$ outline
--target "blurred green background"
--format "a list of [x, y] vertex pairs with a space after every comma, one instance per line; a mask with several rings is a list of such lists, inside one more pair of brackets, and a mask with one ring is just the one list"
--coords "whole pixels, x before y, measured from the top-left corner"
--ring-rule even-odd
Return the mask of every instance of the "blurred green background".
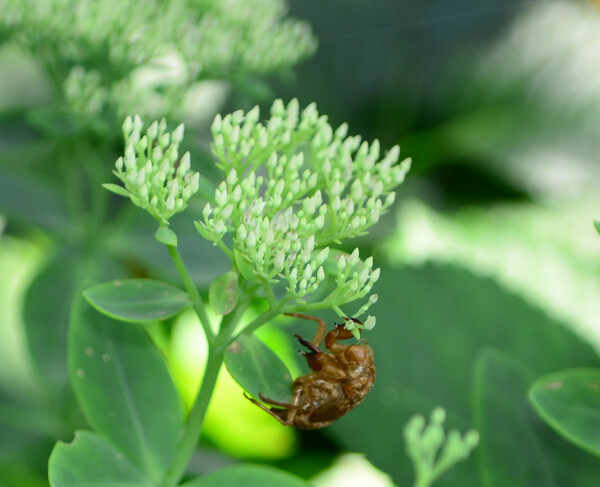
[[[438, 404], [447, 409], [450, 428], [478, 428], [483, 442], [469, 460], [439, 480], [439, 486], [595, 486], [600, 475], [600, 460], [563, 441], [537, 418], [526, 401], [527, 386], [540, 375], [566, 368], [600, 365], [600, 239], [591, 222], [600, 215], [600, 4], [589, 1], [399, 0], [305, 2], [289, 1], [290, 15], [310, 22], [319, 44], [315, 56], [289, 71], [204, 81], [204, 94], [186, 134], [196, 166], [209, 181], [216, 176], [209, 160], [207, 123], [216, 112], [261, 105], [265, 111], [275, 97], [298, 97], [302, 107], [313, 101], [335, 126], [348, 121], [351, 133], [379, 139], [384, 150], [399, 142], [403, 155], [413, 157], [413, 168], [399, 194], [394, 208], [359, 246], [373, 253], [383, 272], [377, 287], [377, 327], [366, 336], [376, 352], [377, 385], [362, 405], [324, 431], [300, 432], [285, 428], [244, 399], [238, 386], [223, 372], [191, 470], [199, 474], [243, 459], [271, 463], [314, 481], [316, 486], [410, 486], [413, 473], [403, 448], [402, 427], [414, 413], [428, 414]], [[38, 334], [30, 323], [46, 319], [65, 322], [70, 303], [60, 300], [75, 288], [74, 274], [86, 272], [74, 238], [60, 238], [62, 207], [73, 203], [52, 173], [67, 153], [85, 174], [88, 157], [67, 149], [76, 137], [99, 137], [98, 132], [61, 133], [55, 118], [44, 119], [42, 110], [56, 101], [36, 59], [13, 45], [9, 36], [0, 49], [0, 223], [0, 421], [0, 486], [46, 486], [44, 465], [56, 439], [71, 440], [73, 426], [83, 424], [61, 375], [65, 328], [62, 324]], [[102, 248], [92, 259], [105, 263], [103, 277], [134, 275], [175, 279], [165, 252], [152, 242], [152, 223], [133, 210], [120, 217], [122, 232], [102, 242], [120, 258], [109, 258]], [[200, 377], [205, 349], [196, 322], [185, 314], [153, 332], [169, 359], [173, 376], [188, 405]], [[181, 230], [182, 251], [203, 291], [211, 278], [226, 270], [226, 264], [183, 217], [173, 225]], [[304, 372], [291, 336], [307, 327], [282, 318], [261, 331], [261, 337], [283, 355], [299, 374]], [[112, 164], [121, 147], [113, 127], [100, 163], [105, 171], [91, 175], [81, 187], [110, 181]], [[201, 197], [190, 213], [203, 207]], [[322, 316], [332, 322], [333, 312]]]

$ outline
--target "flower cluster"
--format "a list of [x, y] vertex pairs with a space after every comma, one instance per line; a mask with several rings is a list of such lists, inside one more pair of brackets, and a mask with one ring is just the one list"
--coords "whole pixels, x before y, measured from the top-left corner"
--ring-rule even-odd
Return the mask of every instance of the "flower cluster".
[[213, 149], [218, 159], [217, 165], [224, 172], [225, 178], [215, 191], [215, 204], [207, 204], [197, 228], [204, 237], [224, 247], [227, 234], [231, 234], [234, 255], [239, 268], [246, 276], [257, 281], [270, 282], [282, 278], [286, 279], [288, 295], [298, 300], [317, 290], [328, 274], [335, 278], [336, 286], [327, 301], [335, 306], [366, 296], [379, 276], [379, 269], [373, 269], [372, 259], [361, 262], [357, 250], [347, 257], [337, 255], [335, 270], [327, 263], [330, 245], [343, 239], [364, 234], [394, 202], [394, 188], [402, 182], [411, 162], [407, 159], [398, 165], [399, 150], [396, 146], [380, 159], [379, 142], [361, 142], [360, 136], [348, 137], [346, 124], [334, 131], [324, 115], [320, 117], [314, 104], [300, 112], [297, 100], [293, 100], [286, 106], [278, 99], [272, 106], [270, 119], [264, 124], [259, 121], [259, 111], [257, 107], [246, 113], [239, 111], [224, 117], [217, 116], [212, 126], [214, 140]]
[[[182, 101], [199, 80], [229, 79], [236, 74], [273, 72], [287, 68], [309, 57], [316, 50], [316, 41], [307, 23], [286, 17], [285, 0], [206, 0], [198, 2], [183, 0], [146, 0], [143, 5], [133, 0], [107, 0], [103, 1], [79, 0], [3, 0], [0, 4], [0, 37], [11, 39], [36, 55], [44, 54], [43, 62], [57, 81], [64, 82], [68, 75], [68, 67], [77, 66], [99, 79], [116, 116], [131, 109], [130, 99], [141, 100], [134, 110], [147, 114], [151, 108], [147, 97], [165, 97], [167, 109], [179, 108]], [[138, 76], [145, 70], [153, 71], [149, 76]], [[159, 74], [155, 68], [162, 65]], [[153, 83], [158, 75], [161, 81]]]
[[425, 425], [425, 419], [419, 415], [414, 416], [407, 424], [404, 431], [407, 452], [412, 461], [416, 471], [416, 485], [428, 486], [439, 476], [457, 463], [466, 459], [479, 442], [479, 434], [473, 430], [466, 433], [462, 438], [458, 431], [452, 429], [446, 438], [443, 427], [446, 415], [444, 409], [437, 408], [431, 413], [429, 425]]
[[127, 117], [123, 125], [123, 131], [126, 143], [125, 154], [116, 161], [114, 174], [124, 183], [125, 189], [111, 185], [104, 185], [110, 190], [129, 196], [134, 204], [148, 211], [162, 226], [167, 225], [170, 217], [186, 208], [188, 200], [199, 189], [199, 174], [190, 171], [190, 155], [187, 151], [180, 159], [178, 149], [184, 133], [184, 126], [180, 125], [172, 132], [166, 132], [166, 121], [153, 122], [142, 136], [143, 121], [137, 116], [133, 118]]
[[108, 96], [107, 91], [101, 84], [101, 78], [99, 73], [95, 70], [87, 71], [81, 66], [74, 66], [69, 73], [63, 84], [63, 89], [65, 100], [68, 105], [74, 113], [90, 116], [94, 117], [100, 115], [105, 106]]

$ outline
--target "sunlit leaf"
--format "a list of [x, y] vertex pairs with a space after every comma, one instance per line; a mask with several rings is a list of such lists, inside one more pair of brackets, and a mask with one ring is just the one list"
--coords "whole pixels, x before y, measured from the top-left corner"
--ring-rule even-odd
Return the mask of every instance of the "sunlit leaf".
[[600, 202], [599, 198], [585, 198], [581, 200], [559, 205], [505, 204], [482, 208], [468, 208], [450, 213], [439, 212], [417, 201], [406, 202], [400, 208], [397, 220], [399, 229], [385, 244], [386, 254], [395, 261], [418, 263], [430, 260], [458, 264], [476, 273], [492, 277], [509, 289], [546, 310], [552, 315], [576, 326], [588, 337], [600, 345], [600, 328], [596, 326], [600, 308], [600, 249], [598, 237], [590, 223]]
[[146, 279], [125, 279], [112, 281], [90, 287], [83, 294], [90, 304], [99, 311], [115, 319], [126, 321], [142, 322], [165, 319], [174, 315], [190, 304], [188, 294], [173, 286], [159, 281]]

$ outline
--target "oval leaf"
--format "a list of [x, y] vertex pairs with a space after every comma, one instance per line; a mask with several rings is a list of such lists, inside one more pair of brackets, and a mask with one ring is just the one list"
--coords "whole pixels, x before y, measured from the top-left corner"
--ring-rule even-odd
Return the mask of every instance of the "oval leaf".
[[234, 249], [234, 258], [237, 268], [242, 275], [245, 279], [251, 282], [258, 282], [258, 278], [254, 272], [254, 269], [252, 265], [244, 255], [236, 249]]
[[175, 287], [160, 281], [144, 279], [126, 279], [112, 281], [90, 287], [83, 294], [90, 304], [99, 311], [117, 320], [139, 322], [161, 320], [175, 315], [191, 303], [186, 293]]
[[141, 327], [136, 325], [124, 326], [95, 311], [80, 297], [74, 303], [68, 335], [68, 364], [71, 383], [82, 412], [91, 426], [106, 437], [137, 467], [153, 482], [160, 480], [173, 458], [181, 425], [181, 407], [177, 393], [162, 356]]
[[209, 290], [209, 303], [217, 315], [225, 315], [231, 312], [237, 302], [238, 280], [238, 273], [230, 271], [216, 278], [211, 284]]
[[281, 470], [275, 468], [262, 465], [236, 465], [234, 466], [225, 468], [183, 484], [182, 487], [229, 487], [233, 486], [256, 487], [310, 487], [310, 484], [298, 477]]
[[177, 235], [171, 229], [164, 227], [159, 227], [155, 233], [154, 236], [157, 241], [166, 245], [177, 246]]
[[536, 381], [532, 386], [529, 392], [529, 399], [540, 416], [563, 437], [587, 451], [600, 457], [600, 369], [572, 369], [544, 376]]
[[49, 460], [48, 469], [48, 477], [53, 487], [110, 487], [114, 486], [149, 487], [151, 484], [135, 466], [112, 444], [101, 436], [89, 431], [76, 431], [74, 441], [69, 444], [60, 442], [55, 445]]
[[292, 386], [291, 373], [282, 361], [273, 351], [254, 335], [248, 335], [242, 334], [226, 349], [225, 362], [228, 372], [243, 389], [256, 398], [262, 393], [266, 397], [283, 402], [290, 402], [292, 397]]

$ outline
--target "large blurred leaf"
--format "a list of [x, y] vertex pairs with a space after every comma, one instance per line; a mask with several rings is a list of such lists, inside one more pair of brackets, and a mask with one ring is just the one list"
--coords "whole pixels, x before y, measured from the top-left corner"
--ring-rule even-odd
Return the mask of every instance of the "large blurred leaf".
[[166, 319], [173, 316], [190, 304], [188, 294], [175, 287], [161, 281], [146, 279], [120, 279], [88, 287], [84, 292], [84, 296], [94, 308], [112, 318], [123, 321], [144, 322]]
[[476, 424], [481, 434], [481, 444], [478, 450], [482, 475], [482, 485], [486, 487], [522, 486], [533, 487], [547, 487], [569, 485], [581, 487], [595, 487], [600, 473], [600, 460], [581, 451], [550, 430], [537, 416], [527, 401], [526, 393], [535, 376], [523, 362], [512, 355], [494, 350], [484, 350], [478, 358], [475, 377], [475, 410]]
[[18, 397], [8, 391], [0, 390], [0, 464], [36, 461], [41, 466], [45, 464], [45, 457], [54, 439], [65, 433], [61, 425], [53, 416], [52, 412], [44, 408], [43, 404], [33, 398]]
[[600, 252], [599, 239], [591, 224], [600, 199], [596, 196], [559, 204], [536, 205], [530, 204], [507, 204], [481, 208], [468, 208], [450, 213], [437, 212], [418, 201], [404, 202], [397, 215], [398, 229], [385, 245], [385, 251], [393, 261], [415, 263], [432, 260], [459, 264], [477, 273], [492, 276], [501, 283], [560, 319], [574, 326], [600, 346], [600, 328], [596, 325], [600, 314]]
[[252, 487], [308, 487], [311, 485], [300, 478], [278, 469], [262, 465], [237, 465], [222, 469], [205, 476], [193, 480], [182, 485], [182, 487], [233, 487], [237, 486]]
[[118, 323], [95, 311], [82, 298], [75, 301], [70, 324], [68, 349], [70, 377], [77, 399], [86, 418], [93, 428], [107, 437], [129, 460], [152, 480], [159, 480], [173, 458], [181, 422], [181, 407], [173, 384], [161, 355], [139, 325]]
[[146, 479], [140, 470], [134, 465], [110, 442], [100, 435], [89, 431], [76, 431], [74, 441], [68, 444], [60, 442], [56, 445], [49, 460], [49, 478], [53, 487], [149, 487], [154, 485]]
[[[470, 412], [471, 378], [476, 357], [482, 348], [491, 346], [507, 352], [521, 360], [538, 375], [569, 366], [588, 366], [599, 361], [591, 348], [558, 323], [551, 320], [542, 312], [526, 304], [522, 299], [503, 290], [491, 280], [478, 277], [458, 267], [426, 265], [422, 267], [384, 267], [376, 289], [380, 299], [374, 309], [378, 323], [374, 330], [365, 335], [374, 349], [377, 381], [373, 390], [362, 404], [332, 425], [330, 430], [348, 449], [364, 452], [377, 467], [391, 474], [399, 485], [408, 484], [412, 474], [404, 450], [402, 427], [413, 413], [427, 414], [439, 404], [448, 410], [448, 428], [466, 429], [474, 425]], [[446, 486], [478, 485], [476, 462], [472, 459], [448, 473], [443, 481]]]
[[34, 279], [25, 296], [23, 315], [26, 335], [31, 359], [37, 370], [48, 393], [56, 405], [63, 406], [72, 398], [67, 369], [67, 331], [73, 295], [80, 283], [82, 262], [72, 251], [69, 255], [63, 254], [52, 259]]
[[57, 230], [66, 226], [68, 222], [67, 211], [59, 189], [31, 174], [19, 173], [3, 168], [0, 171], [0, 211], [15, 219], [30, 224], [38, 225], [45, 228]]
[[535, 418], [525, 399], [528, 386], [534, 378], [530, 370], [519, 360], [510, 354], [491, 349], [484, 349], [478, 357], [475, 369], [474, 397], [475, 401], [475, 427], [479, 432], [481, 440], [476, 453], [480, 460], [482, 476], [482, 485], [488, 487], [503, 487], [509, 485], [513, 487], [552, 487], [557, 485], [551, 469], [550, 461], [535, 431]]
[[242, 388], [256, 398], [261, 394], [268, 398], [283, 402], [290, 402], [292, 397], [292, 385], [291, 374], [280, 358], [254, 334], [248, 335], [242, 334], [226, 349], [225, 362], [228, 372]]
[[577, 369], [563, 371], [547, 375], [537, 380], [530, 389], [530, 400], [540, 416], [560, 434], [570, 441], [593, 454], [600, 457], [600, 369]]

